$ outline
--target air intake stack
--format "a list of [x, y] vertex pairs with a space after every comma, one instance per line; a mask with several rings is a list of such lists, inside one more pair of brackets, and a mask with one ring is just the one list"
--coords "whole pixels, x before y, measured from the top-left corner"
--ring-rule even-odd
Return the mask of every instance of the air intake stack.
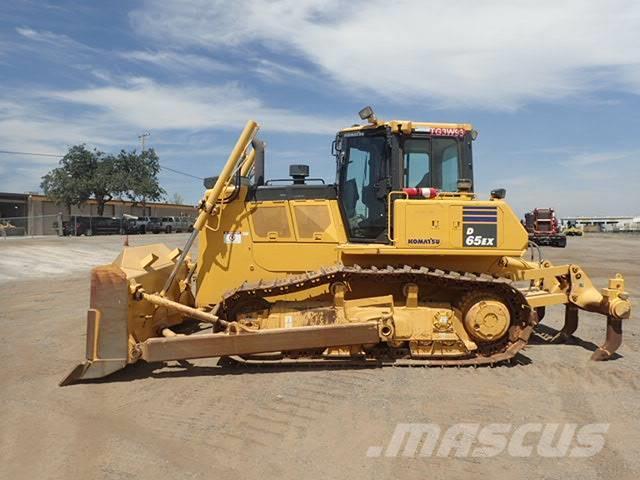
[[295, 164], [297, 165], [290, 165], [289, 170], [289, 175], [292, 177], [294, 185], [300, 185], [305, 184], [305, 180], [309, 175], [309, 165]]

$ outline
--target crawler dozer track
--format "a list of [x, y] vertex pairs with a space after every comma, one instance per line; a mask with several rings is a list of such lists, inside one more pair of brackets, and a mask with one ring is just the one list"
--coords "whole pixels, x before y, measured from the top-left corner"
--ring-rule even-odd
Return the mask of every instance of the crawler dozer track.
[[[351, 285], [358, 284], [384, 283], [391, 290], [401, 285], [415, 284], [422, 290], [438, 292], [448, 292], [456, 308], [464, 308], [465, 299], [478, 294], [500, 299], [508, 306], [511, 313], [511, 323], [507, 335], [495, 342], [478, 345], [478, 350], [456, 358], [438, 358], [437, 354], [430, 358], [413, 359], [408, 348], [391, 346], [381, 343], [366, 353], [361, 359], [374, 359], [383, 363], [416, 364], [427, 366], [463, 366], [492, 365], [511, 360], [526, 344], [537, 322], [537, 314], [527, 304], [525, 295], [507, 279], [464, 272], [454, 272], [406, 265], [400, 266], [370, 267], [335, 265], [299, 275], [295, 275], [268, 282], [246, 283], [226, 294], [219, 313], [231, 321], [236, 320], [235, 312], [244, 305], [261, 305], [254, 313], [243, 308], [242, 317], [251, 317], [251, 313], [259, 314], [270, 297], [300, 292], [308, 289], [340, 283]], [[314, 352], [296, 352], [295, 358], [322, 358]], [[362, 292], [352, 291], [350, 295], [355, 296]], [[246, 357], [254, 360], [260, 357]]]

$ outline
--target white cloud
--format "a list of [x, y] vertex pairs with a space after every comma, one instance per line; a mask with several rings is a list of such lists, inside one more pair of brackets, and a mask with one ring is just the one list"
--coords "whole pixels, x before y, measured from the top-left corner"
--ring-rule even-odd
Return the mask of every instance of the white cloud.
[[[84, 143], [108, 150], [127, 143], [132, 136], [130, 131], [99, 116], [94, 116], [76, 112], [70, 114], [60, 110], [45, 99], [19, 91], [5, 89], [0, 92], [0, 149], [15, 152], [30, 152], [50, 154], [64, 153], [70, 145]], [[0, 153], [0, 164], [3, 168], [0, 177], [0, 190], [20, 192], [38, 190], [41, 176], [57, 165], [59, 158], [44, 156]]]
[[179, 45], [206, 48], [216, 51], [225, 47], [250, 48], [257, 42], [275, 51], [300, 55], [345, 86], [364, 95], [372, 92], [400, 101], [430, 100], [438, 105], [472, 105], [489, 109], [512, 108], [533, 100], [551, 100], [586, 93], [606, 87], [640, 91], [640, 44], [636, 35], [640, 28], [640, 3], [634, 0], [613, 0], [608, 2], [575, 0], [560, 2], [553, 0], [530, 1], [460, 0], [455, 2], [362, 0], [346, 3], [333, 0], [240, 0], [232, 3], [216, 0], [179, 0], [170, 2], [149, 2], [129, 15], [137, 30], [155, 39], [169, 39]]
[[17, 27], [16, 32], [25, 39], [48, 47], [53, 50], [65, 50], [69, 53], [73, 52], [75, 54], [96, 52], [96, 50], [83, 43], [77, 41], [66, 35], [56, 33], [44, 30], [37, 30], [26, 27]]
[[50, 98], [95, 108], [98, 115], [105, 114], [119, 123], [142, 129], [179, 130], [217, 129], [236, 130], [250, 118], [254, 118], [265, 125], [268, 131], [326, 134], [335, 132], [337, 126], [345, 123], [334, 119], [314, 117], [284, 109], [268, 106], [262, 100], [246, 91], [234, 83], [204, 86], [200, 85], [169, 85], [161, 84], [147, 78], [129, 78], [127, 85], [114, 85], [102, 87], [72, 90], [50, 91], [43, 94]]
[[51, 71], [58, 75], [65, 75], [71, 79], [76, 79], [78, 75], [92, 68], [92, 63], [103, 63], [112, 56], [109, 52], [98, 49], [76, 40], [67, 35], [45, 30], [38, 30], [27, 27], [19, 27], [14, 30], [18, 34], [8, 42], [10, 53], [6, 55], [27, 59], [36, 67], [42, 67], [42, 63], [49, 63], [48, 68], [57, 68]]
[[567, 160], [561, 163], [567, 166], [572, 167], [585, 167], [613, 162], [617, 162], [629, 159], [633, 156], [637, 158], [640, 154], [640, 151], [608, 151], [606, 152], [585, 152], [573, 155]]
[[52, 44], [58, 45], [62, 43], [69, 43], [73, 41], [65, 35], [56, 34], [52, 32], [46, 31], [38, 31], [30, 28], [24, 27], [17, 27], [16, 32], [20, 35], [28, 39]]
[[289, 65], [285, 65], [269, 60], [263, 58], [255, 60], [254, 72], [256, 73], [264, 79], [268, 79], [276, 82], [283, 83], [290, 82], [293, 80], [301, 80], [307, 82], [315, 82], [316, 78], [313, 74], [303, 69]]
[[[181, 76], [169, 83], [162, 83], [146, 77], [132, 75], [139, 63], [150, 64], [174, 73], [207, 72], [235, 72], [235, 66], [225, 64], [210, 56], [196, 53], [158, 48], [146, 50], [112, 51], [91, 47], [62, 34], [25, 27], [15, 29], [19, 39], [10, 45], [13, 55], [28, 55], [35, 61], [45, 61], [60, 66], [63, 70], [75, 67], [73, 84], [85, 84], [79, 88], [28, 85], [0, 90], [0, 148], [4, 150], [51, 153], [64, 153], [69, 145], [84, 143], [109, 151], [135, 146], [137, 134], [145, 129], [154, 131], [153, 144], [159, 146], [164, 158], [180, 158], [186, 152], [191, 156], [225, 157], [228, 135], [216, 136], [215, 131], [228, 131], [234, 136], [249, 118], [254, 118], [265, 125], [265, 137], [271, 132], [286, 132], [322, 134], [332, 133], [343, 121], [309, 115], [268, 104], [254, 93], [233, 82], [196, 83]], [[0, 161], [3, 171], [0, 181], [0, 189], [20, 191], [37, 189], [42, 175], [57, 163], [58, 158], [1, 154]], [[188, 131], [188, 136], [179, 149], [170, 147], [180, 138], [184, 138]], [[247, 58], [246, 64], [256, 65], [257, 61]]]
[[[249, 83], [256, 79], [323, 90], [324, 98], [336, 91], [339, 99], [359, 100], [378, 96], [419, 108], [460, 105], [493, 109], [511, 109], [535, 100], [571, 99], [564, 104], [602, 101], [587, 96], [604, 88], [640, 93], [640, 6], [630, 0], [615, 0], [606, 3], [569, 1], [511, 2], [459, 0], [455, 2], [358, 0], [347, 2], [308, 0], [235, 1], [176, 0], [172, 2], [151, 2], [131, 15], [131, 22], [144, 41], [126, 51], [87, 46], [63, 34], [24, 27], [15, 29], [20, 42], [0, 47], [0, 51], [36, 61], [45, 60], [53, 73], [65, 72], [72, 66], [73, 87], [48, 87], [46, 75], [41, 78], [44, 86], [0, 90], [0, 145], [9, 150], [63, 153], [68, 145], [84, 142], [108, 151], [136, 144], [136, 134], [149, 129], [163, 159], [180, 163], [187, 156], [223, 161], [228, 146], [248, 117], [262, 122], [267, 140], [272, 132], [330, 134], [355, 119], [307, 115], [298, 97], [276, 104], [283, 87], [270, 99], [270, 92], [261, 82]], [[608, 153], [585, 145], [546, 149], [544, 158], [555, 152], [559, 168], [547, 176], [521, 170], [527, 163], [510, 160], [499, 171], [508, 181], [499, 182], [482, 166], [477, 181], [483, 192], [498, 186], [508, 187], [510, 201], [524, 210], [552, 200], [565, 213], [591, 213], [611, 211], [611, 204], [628, 209], [640, 204], [640, 194], [629, 180], [638, 177], [634, 151], [620, 144]], [[31, 189], [57, 160], [38, 157], [0, 158], [0, 189]], [[291, 158], [312, 160], [304, 142], [291, 138], [279, 145], [277, 136], [270, 149], [270, 166], [287, 163]], [[593, 194], [605, 180], [608, 185], [618, 185], [605, 202]], [[166, 175], [176, 186], [181, 179]], [[220, 78], [236, 78], [239, 82], [224, 82]]]
[[191, 72], [195, 70], [225, 72], [230, 72], [235, 69], [230, 65], [212, 58], [200, 55], [174, 51], [166, 50], [153, 51], [135, 50], [133, 51], [121, 52], [117, 55], [126, 60], [151, 64], [169, 70]]
[[[331, 135], [345, 120], [314, 117], [267, 105], [260, 99], [233, 83], [218, 85], [166, 85], [141, 77], [133, 77], [120, 84], [71, 90], [47, 90], [28, 92], [5, 89], [0, 94], [0, 149], [6, 150], [49, 153], [64, 153], [69, 145], [84, 143], [108, 151], [136, 146], [135, 135], [144, 130], [152, 130], [153, 141], [162, 157], [205, 156], [223, 158], [228, 150], [216, 142], [215, 131], [226, 131], [236, 135], [249, 118], [254, 118], [265, 126], [263, 135], [266, 139], [272, 132], [288, 132]], [[59, 162], [57, 158], [1, 154], [0, 163], [5, 171], [0, 178], [0, 190], [21, 191], [37, 189], [42, 175]], [[109, 75], [102, 75], [104, 81], [112, 80]]]
[[[0, 144], [4, 150], [56, 153], [66, 150], [67, 146], [84, 142], [103, 146], [121, 144], [124, 137], [117, 131], [118, 127], [102, 118], [83, 113], [67, 114], [55, 109], [53, 105], [44, 98], [33, 95], [27, 95], [11, 90], [2, 91], [4, 99], [0, 97]], [[43, 162], [42, 158], [36, 157], [24, 158], [28, 162]]]

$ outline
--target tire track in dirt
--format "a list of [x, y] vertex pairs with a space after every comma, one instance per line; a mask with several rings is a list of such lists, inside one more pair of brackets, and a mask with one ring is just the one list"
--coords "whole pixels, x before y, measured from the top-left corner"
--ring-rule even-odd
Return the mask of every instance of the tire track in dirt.
[[[309, 430], [321, 427], [324, 423], [323, 419], [341, 405], [347, 403], [351, 392], [374, 380], [373, 376], [360, 374], [356, 372], [343, 371], [327, 373], [311, 370], [307, 372], [290, 372], [282, 371], [265, 373], [275, 388], [269, 390], [276, 394], [267, 398], [261, 397], [258, 402], [254, 401], [244, 406], [242, 410], [234, 415], [237, 419], [233, 431], [224, 431], [223, 435], [230, 445], [238, 446], [252, 444], [261, 447], [272, 445], [276, 442], [280, 444], [290, 444], [306, 439], [310, 434]], [[275, 469], [280, 468], [281, 460], [275, 459], [266, 463]], [[347, 392], [342, 392], [346, 386]]]
[[569, 365], [565, 363], [555, 362], [537, 366], [522, 366], [531, 379], [539, 379], [543, 387], [546, 385], [553, 389], [555, 384], [574, 387], [582, 387], [586, 384], [593, 387], [617, 389], [621, 388], [628, 389], [635, 392], [640, 390], [640, 378], [637, 372], [628, 369], [610, 368], [603, 365], [602, 368], [598, 365], [581, 366]]
[[[86, 437], [73, 453], [73, 458], [87, 460], [74, 462], [76, 473], [84, 471], [86, 474], [75, 478], [94, 478], [96, 462], [108, 465], [111, 454], [102, 459], [114, 436], [133, 442], [145, 451], [149, 457], [159, 459], [175, 467], [178, 472], [197, 474], [202, 478], [208, 478], [213, 467], [198, 461], [203, 455], [209, 455], [212, 449], [205, 444], [185, 440], [180, 434], [171, 434], [176, 431], [175, 426], [193, 425], [191, 422], [181, 423], [178, 415], [157, 415], [154, 420], [160, 423], [151, 423], [154, 419], [154, 415], [115, 415], [106, 409], [91, 409], [92, 405], [79, 402], [72, 402], [66, 404], [56, 403], [46, 412], [31, 407], [31, 413], [34, 417], [55, 415], [63, 421], [74, 424], [76, 432], [91, 431], [95, 434]], [[230, 474], [234, 471], [220, 464], [214, 467]]]
[[[579, 427], [586, 424], [597, 423], [613, 423], [607, 412], [595, 413], [588, 399], [594, 387], [602, 386], [592, 381], [588, 383], [576, 382], [571, 390], [563, 388], [553, 387], [562, 404], [562, 417], [569, 423], [578, 423]], [[602, 451], [592, 457], [579, 460], [586, 461], [597, 473], [597, 478], [625, 478], [619, 475], [612, 475], [611, 470], [630, 471], [624, 456], [614, 447], [611, 441], [606, 442]], [[567, 380], [573, 376], [570, 370], [560, 370], [561, 376]], [[563, 378], [558, 378], [556, 385], [564, 385]], [[614, 396], [614, 392], [609, 393]]]

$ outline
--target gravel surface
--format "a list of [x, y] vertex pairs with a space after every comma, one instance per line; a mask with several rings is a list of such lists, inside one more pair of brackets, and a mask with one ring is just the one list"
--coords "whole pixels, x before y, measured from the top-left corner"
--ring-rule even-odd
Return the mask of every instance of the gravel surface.
[[[113, 259], [122, 247], [122, 237], [0, 239], [0, 317], [3, 335], [0, 351], [0, 478], [105, 478], [109, 479], [212, 478], [434, 479], [443, 478], [636, 478], [640, 467], [640, 418], [638, 414], [640, 351], [639, 328], [635, 317], [625, 324], [625, 338], [618, 360], [600, 363], [589, 362], [590, 351], [604, 339], [605, 318], [582, 313], [576, 340], [570, 345], [549, 345], [543, 338], [562, 325], [562, 308], [548, 311], [542, 328], [516, 366], [470, 369], [386, 368], [356, 369], [294, 368], [220, 368], [214, 358], [185, 364], [136, 364], [103, 381], [60, 388], [57, 383], [84, 355], [84, 321], [89, 292], [88, 275], [90, 266]], [[458, 423], [480, 424], [507, 423], [517, 427], [526, 423], [610, 424], [602, 451], [589, 458], [546, 458], [535, 450], [529, 457], [513, 457], [506, 451], [491, 457], [421, 456], [367, 457], [377, 446], [386, 448], [398, 423], [438, 424], [443, 430]], [[640, 236], [592, 235], [570, 239], [567, 249], [545, 249], [545, 254], [555, 263], [570, 262], [582, 265], [598, 286], [605, 286], [607, 277], [617, 272], [623, 273], [636, 310], [640, 293]], [[177, 247], [186, 240], [186, 234], [131, 236], [132, 246], [162, 241]], [[536, 446], [536, 434], [530, 434], [527, 443]]]

